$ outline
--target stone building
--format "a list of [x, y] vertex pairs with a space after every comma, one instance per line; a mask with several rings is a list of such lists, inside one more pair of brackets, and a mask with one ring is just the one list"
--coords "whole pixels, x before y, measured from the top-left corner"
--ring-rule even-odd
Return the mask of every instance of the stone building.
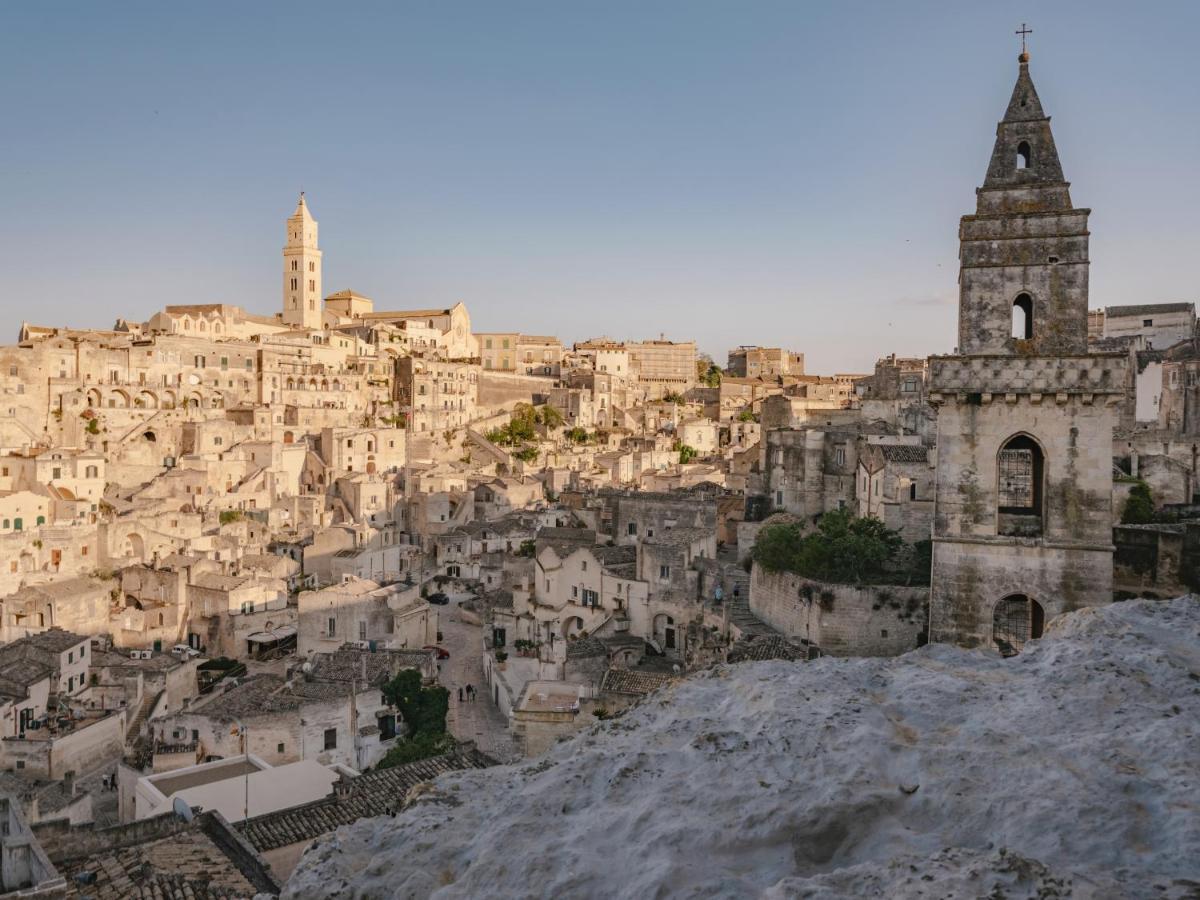
[[1054, 615], [1112, 599], [1112, 437], [1115, 418], [1126, 388], [1126, 357], [1122, 354], [1088, 354], [1088, 210], [1073, 207], [1050, 127], [1029, 73], [1028, 54], [1022, 54], [1013, 95], [1000, 124], [984, 184], [977, 192], [977, 211], [962, 218], [958, 355], [933, 358], [930, 367], [930, 400], [938, 409], [936, 509], [930, 620], [930, 640], [1017, 650]]
[[746, 378], [776, 378], [790, 375], [795, 376], [804, 375], [804, 354], [779, 348], [767, 348], [745, 345], [729, 351], [727, 366], [727, 372], [735, 377]]

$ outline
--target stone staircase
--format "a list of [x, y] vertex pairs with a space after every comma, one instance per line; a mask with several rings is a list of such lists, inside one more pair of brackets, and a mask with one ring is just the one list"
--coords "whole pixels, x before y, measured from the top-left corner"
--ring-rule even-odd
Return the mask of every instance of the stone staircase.
[[144, 695], [141, 703], [133, 718], [127, 726], [125, 737], [126, 747], [135, 744], [142, 728], [150, 713], [156, 706], [165, 691], [161, 691], [152, 697]]

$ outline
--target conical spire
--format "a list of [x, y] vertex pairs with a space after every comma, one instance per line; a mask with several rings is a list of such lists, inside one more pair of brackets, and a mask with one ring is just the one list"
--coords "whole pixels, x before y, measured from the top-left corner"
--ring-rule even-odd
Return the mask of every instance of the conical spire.
[[306, 203], [304, 191], [301, 191], [299, 195], [298, 204], [295, 212], [292, 216], [310, 216]]

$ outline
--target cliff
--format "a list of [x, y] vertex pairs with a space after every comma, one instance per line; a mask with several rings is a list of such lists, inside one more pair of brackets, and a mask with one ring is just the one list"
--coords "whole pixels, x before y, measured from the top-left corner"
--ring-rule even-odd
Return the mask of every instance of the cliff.
[[285, 889], [284, 898], [382, 897], [807, 897], [1196, 897], [1200, 888], [1200, 601], [1127, 602], [1063, 616], [1019, 657], [1004, 660], [987, 653], [932, 645], [893, 659], [823, 659], [809, 663], [750, 663], [718, 668], [682, 681], [616, 720], [597, 725], [531, 763], [450, 775], [397, 818], [365, 820], [339, 830], [307, 853]]

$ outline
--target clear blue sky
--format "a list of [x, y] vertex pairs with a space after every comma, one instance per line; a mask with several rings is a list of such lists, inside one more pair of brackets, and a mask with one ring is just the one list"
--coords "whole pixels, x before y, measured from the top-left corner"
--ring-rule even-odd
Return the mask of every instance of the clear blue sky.
[[321, 227], [326, 292], [354, 288], [388, 309], [467, 302], [477, 329], [559, 334], [566, 342], [592, 336], [693, 338], [720, 360], [737, 343], [781, 345], [807, 353], [810, 371], [867, 371], [878, 355], [947, 352], [954, 346], [958, 217], [971, 210], [1016, 73], [1017, 26], [1031, 22], [1032, 74], [1049, 113], [1075, 204], [1092, 208], [1092, 305], [1197, 299], [1195, 259], [1200, 250], [1200, 53], [1200, 4], [884, 2], [481, 2], [473, 3], [10, 3], [0, 15], [0, 338], [12, 340], [21, 321], [107, 327], [120, 315], [139, 321], [169, 303], [230, 302], [264, 314], [278, 310], [284, 221], [302, 188]]

